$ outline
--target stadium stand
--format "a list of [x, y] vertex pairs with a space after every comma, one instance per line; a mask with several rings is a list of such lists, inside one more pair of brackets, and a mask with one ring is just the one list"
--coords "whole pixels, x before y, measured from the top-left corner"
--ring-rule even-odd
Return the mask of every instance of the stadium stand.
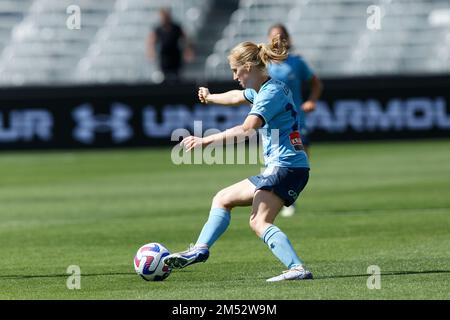
[[[131, 82], [140, 82], [145, 81], [158, 82], [158, 73], [154, 65], [147, 61], [145, 55], [145, 41], [151, 27], [157, 20], [156, 14], [161, 7], [171, 7], [174, 17], [183, 23], [188, 34], [193, 36], [202, 24], [204, 13], [208, 8], [209, 0], [171, 0], [159, 1], [137, 0], [104, 0], [100, 1], [78, 0], [58, 0], [10, 1], [0, 0], [0, 10], [2, 14], [1, 44], [4, 48], [0, 60], [0, 85], [53, 84]], [[75, 4], [81, 8], [81, 30], [71, 30], [65, 25], [68, 18], [67, 7]], [[12, 15], [9, 24], [3, 22], [3, 15]]]
[[10, 34], [14, 26], [18, 24], [24, 17], [24, 13], [27, 9], [31, 1], [25, 0], [20, 1], [8, 0], [9, 1], [3, 0], [5, 1], [0, 1], [0, 50], [3, 50], [10, 36]]
[[[85, 0], [81, 1], [59, 0], [41, 0], [37, 1], [30, 1], [30, 5], [18, 7], [23, 18], [12, 30], [11, 36], [2, 53], [0, 64], [0, 82], [17, 85], [39, 83], [65, 83], [74, 81], [74, 70], [81, 56], [86, 50], [96, 32], [104, 22], [113, 5], [114, 1], [110, 0], [104, 1], [91, 1]], [[66, 8], [75, 3], [83, 8], [82, 23], [82, 30], [70, 30], [66, 25], [67, 15]]]
[[[0, 86], [45, 84], [161, 82], [161, 75], [155, 64], [148, 61], [145, 54], [145, 41], [151, 27], [156, 23], [157, 11], [160, 7], [171, 7], [176, 20], [181, 22], [191, 39], [198, 44], [196, 63], [186, 67], [184, 77], [189, 80], [231, 79], [226, 59], [228, 50], [240, 41], [249, 40], [259, 42], [265, 41], [268, 27], [277, 22], [284, 22], [292, 33], [295, 50], [302, 54], [321, 76], [346, 76], [359, 75], [450, 73], [450, 5], [448, 0], [210, 0], [168, 0], [160, 1], [138, 0], [0, 0]], [[82, 11], [81, 30], [69, 30], [66, 25], [68, 5], [79, 5]], [[367, 26], [367, 20], [371, 13], [368, 9], [372, 5], [377, 5], [381, 10], [381, 30], [370, 30]]]
[[[117, 0], [113, 10], [97, 33], [90, 46], [86, 55], [81, 59], [77, 71], [77, 77], [78, 81], [123, 82], [141, 82], [145, 81], [160, 82], [162, 75], [154, 64], [147, 62], [145, 51], [145, 40], [152, 27], [158, 19], [158, 11], [162, 6], [160, 1], [136, 0]], [[205, 13], [209, 8], [209, 0], [191, 0], [187, 1], [175, 0], [164, 1], [164, 6], [170, 6], [175, 20], [181, 22], [189, 38], [195, 39], [197, 31], [203, 24]]]
[[[206, 74], [213, 78], [230, 78], [230, 72], [225, 58], [228, 50], [240, 41], [249, 40], [260, 42], [265, 42], [267, 29], [275, 22], [284, 22], [290, 31], [296, 48], [314, 67], [319, 74], [326, 76], [432, 73], [450, 73], [450, 3], [446, 0], [383, 0], [379, 1], [369, 0], [304, 0], [300, 1], [288, 0], [275, 1], [261, 0], [241, 0], [239, 9], [233, 13], [229, 24], [225, 29], [221, 38], [214, 47], [214, 53], [209, 56], [206, 62]], [[367, 27], [367, 21], [371, 12], [367, 9], [372, 5], [379, 5], [381, 17], [379, 30], [372, 30]]]

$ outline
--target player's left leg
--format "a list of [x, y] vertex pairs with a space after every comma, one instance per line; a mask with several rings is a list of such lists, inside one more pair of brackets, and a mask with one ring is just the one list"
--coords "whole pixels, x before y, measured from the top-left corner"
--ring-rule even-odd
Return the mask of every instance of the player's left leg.
[[189, 265], [200, 262], [205, 262], [209, 256], [209, 249], [215, 242], [226, 230], [230, 223], [232, 209], [237, 206], [249, 206], [252, 204], [255, 187], [247, 178], [218, 192], [213, 199], [209, 216], [207, 221], [202, 229], [195, 245], [191, 245], [188, 250], [181, 252], [172, 254], [166, 257], [165, 263], [173, 268], [183, 268]]
[[247, 179], [241, 181], [219, 191], [213, 198], [209, 217], [200, 234], [196, 243], [197, 246], [204, 246], [211, 247], [220, 236], [224, 233], [228, 226], [231, 218], [231, 212], [234, 207], [241, 206], [250, 206], [252, 203], [255, 190], [255, 186]]
[[277, 226], [273, 225], [273, 223], [280, 210], [284, 206], [284, 201], [272, 191], [262, 190], [256, 190], [250, 220], [250, 226], [255, 232], [268, 246], [272, 252], [289, 270], [278, 276], [268, 279], [269, 282], [287, 280], [291, 280], [312, 279], [312, 273], [305, 268], [303, 261], [299, 258], [285, 233], [280, 230]]

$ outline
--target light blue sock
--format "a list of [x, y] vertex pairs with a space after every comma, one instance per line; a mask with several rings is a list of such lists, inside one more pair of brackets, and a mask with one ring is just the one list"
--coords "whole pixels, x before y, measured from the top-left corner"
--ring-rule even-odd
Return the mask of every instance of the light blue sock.
[[202, 230], [196, 243], [197, 244], [207, 244], [210, 248], [214, 243], [225, 231], [230, 223], [231, 216], [229, 211], [225, 209], [221, 208], [212, 208], [209, 217]]
[[261, 238], [269, 247], [275, 256], [289, 269], [304, 264], [297, 255], [292, 246], [289, 240], [286, 235], [279, 228], [274, 225], [271, 225], [266, 229]]

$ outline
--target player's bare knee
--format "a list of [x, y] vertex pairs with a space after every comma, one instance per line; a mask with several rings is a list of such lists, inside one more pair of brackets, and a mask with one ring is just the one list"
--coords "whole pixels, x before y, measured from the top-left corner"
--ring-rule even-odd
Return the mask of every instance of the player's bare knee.
[[228, 194], [228, 192], [224, 189], [216, 193], [216, 194], [213, 199], [213, 207], [219, 207], [224, 208], [228, 210], [230, 210], [233, 208], [233, 204]]

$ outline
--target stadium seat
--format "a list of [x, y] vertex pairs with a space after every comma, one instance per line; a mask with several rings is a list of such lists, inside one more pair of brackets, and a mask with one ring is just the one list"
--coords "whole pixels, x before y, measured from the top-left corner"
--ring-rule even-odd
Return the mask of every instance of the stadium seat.
[[[190, 38], [202, 42], [199, 58], [183, 73], [186, 78], [194, 81], [230, 79], [230, 73], [226, 58], [228, 51], [238, 43], [244, 41], [265, 42], [268, 28], [275, 23], [284, 22], [292, 35], [294, 52], [301, 53], [321, 76], [383, 74], [391, 72], [398, 74], [450, 72], [450, 3], [445, 0], [240, 0], [221, 21], [215, 31], [205, 22], [213, 23], [221, 19], [209, 16], [220, 2], [212, 0], [167, 0], [163, 1], [133, 0], [104, 0], [100, 1], [80, 0], [0, 0], [0, 82], [2, 86], [62, 83], [90, 83], [114, 81], [132, 82], [158, 82], [162, 77], [155, 63], [146, 58], [146, 41], [150, 28], [157, 22], [159, 9], [163, 6], [170, 7], [176, 20], [182, 23]], [[82, 30], [69, 30], [66, 25], [67, 7], [75, 2], [82, 10]], [[381, 11], [380, 30], [368, 30], [367, 20], [370, 15], [368, 8], [373, 5], [378, 6]], [[34, 72], [25, 72], [26, 67]]]
[[[223, 37], [215, 44], [213, 53], [206, 61], [206, 74], [213, 79], [219, 77], [227, 80], [230, 76], [223, 61], [227, 55], [227, 51], [243, 39], [252, 40], [265, 40], [268, 27], [275, 22], [284, 22], [290, 31], [294, 45], [294, 50], [303, 55], [320, 75], [365, 75], [420, 72], [424, 73], [441, 72], [449, 72], [448, 45], [442, 45], [450, 31], [450, 23], [444, 24], [446, 17], [450, 15], [447, 11], [450, 7], [448, 0], [416, 0], [412, 1], [402, 0], [389, 1], [357, 0], [324, 0], [282, 1], [275, 10], [275, 2], [264, 0], [242, 0], [239, 9], [231, 16], [230, 25], [224, 30]], [[368, 8], [372, 5], [379, 5], [381, 16], [381, 30], [371, 30], [367, 29]], [[279, 17], [272, 20], [272, 13], [276, 13]], [[279, 18], [287, 16], [287, 21]], [[434, 18], [429, 18], [434, 11]], [[416, 62], [421, 59], [421, 63]]]
[[[189, 26], [186, 31], [192, 38], [201, 24], [201, 19], [192, 20], [195, 9], [200, 16], [207, 7], [208, 0], [194, 0], [186, 1], [174, 0], [168, 1], [163, 4], [151, 1], [133, 0], [118, 0], [111, 12], [92, 40], [88, 49], [78, 65], [76, 72], [77, 81], [96, 81], [99, 77], [103, 79], [120, 80], [120, 72], [126, 72], [122, 82], [140, 82], [150, 81], [159, 82], [161, 78], [156, 66], [147, 60], [145, 42], [151, 27], [158, 21], [158, 10], [163, 6], [171, 6], [175, 19], [179, 21], [187, 21]], [[111, 76], [106, 75], [108, 69], [111, 69]], [[89, 64], [89, 68], [80, 66]], [[113, 70], [122, 70], [117, 72]]]

